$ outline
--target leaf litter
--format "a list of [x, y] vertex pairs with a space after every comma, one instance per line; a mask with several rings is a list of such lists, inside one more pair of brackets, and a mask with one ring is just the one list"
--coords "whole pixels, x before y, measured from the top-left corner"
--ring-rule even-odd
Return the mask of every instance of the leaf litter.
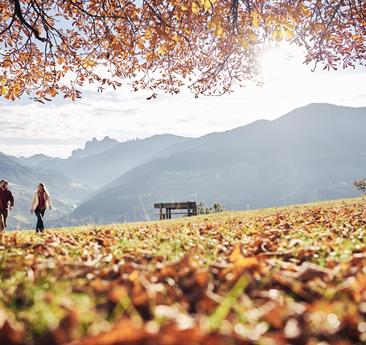
[[6, 233], [2, 238], [0, 248], [0, 344], [19, 345], [114, 345], [265, 344], [337, 344], [341, 345], [366, 343], [366, 211], [364, 198], [248, 212], [226, 212], [220, 215], [204, 216], [168, 221], [49, 231], [42, 236], [27, 232]]

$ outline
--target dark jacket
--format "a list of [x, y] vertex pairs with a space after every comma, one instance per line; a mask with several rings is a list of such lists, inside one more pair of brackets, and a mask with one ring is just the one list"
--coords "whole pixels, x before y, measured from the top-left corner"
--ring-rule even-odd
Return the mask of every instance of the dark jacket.
[[4, 211], [8, 210], [9, 206], [9, 205], [13, 207], [14, 205], [14, 199], [12, 194], [11, 191], [7, 190], [8, 189], [4, 190], [0, 188], [0, 200], [1, 198], [0, 205], [0, 209]]

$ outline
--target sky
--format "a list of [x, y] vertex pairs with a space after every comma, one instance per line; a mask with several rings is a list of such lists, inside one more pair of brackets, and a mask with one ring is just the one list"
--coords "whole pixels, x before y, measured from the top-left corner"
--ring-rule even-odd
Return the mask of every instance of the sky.
[[303, 56], [299, 50], [290, 46], [282, 46], [269, 49], [259, 59], [262, 71], [263, 86], [251, 83], [242, 88], [235, 89], [234, 93], [218, 97], [208, 97], [202, 96], [197, 99], [188, 91], [174, 96], [161, 94], [154, 100], [145, 100], [150, 95], [143, 91], [134, 93], [127, 87], [100, 93], [91, 88], [85, 89], [81, 99], [76, 102], [66, 101], [43, 104], [21, 101], [11, 102], [0, 99], [0, 152], [17, 156], [28, 156], [38, 153], [61, 157], [68, 157], [72, 150], [84, 146], [85, 142], [94, 137], [100, 139], [107, 136], [123, 141], [137, 137], [142, 138], [157, 134], [167, 133], [195, 137], [212, 132], [222, 131], [238, 127], [260, 119], [272, 120], [296, 108], [312, 103], [330, 103], [340, 105], [359, 107], [366, 106], [366, 69], [361, 67], [356, 70], [345, 70], [330, 72], [319, 69], [312, 73], [311, 66], [302, 65]]

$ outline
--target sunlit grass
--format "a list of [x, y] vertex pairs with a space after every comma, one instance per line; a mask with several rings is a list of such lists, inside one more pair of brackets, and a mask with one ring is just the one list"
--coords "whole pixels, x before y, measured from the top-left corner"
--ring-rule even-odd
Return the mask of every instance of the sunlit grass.
[[[186, 266], [207, 273], [201, 279], [213, 279], [211, 284], [216, 284], [213, 273], [215, 266], [224, 269], [232, 266], [230, 256], [236, 246], [240, 245], [243, 259], [256, 257], [259, 263], [272, 266], [268, 273], [261, 273], [261, 277], [256, 284], [258, 290], [266, 289], [273, 284], [273, 274], [283, 272], [284, 263], [299, 265], [304, 262], [313, 263], [328, 269], [349, 261], [353, 255], [366, 250], [366, 223], [365, 198], [353, 199], [242, 212], [228, 211], [223, 213], [171, 220], [53, 229], [49, 229], [43, 234], [37, 234], [31, 231], [19, 231], [6, 233], [0, 248], [0, 310], [4, 310], [20, 323], [26, 325], [29, 340], [56, 329], [62, 320], [73, 311], [78, 315], [78, 326], [73, 336], [94, 335], [111, 328], [123, 314], [140, 324], [144, 315], [129, 289], [140, 279], [154, 290], [163, 289], [158, 277], [165, 268], [169, 271], [180, 259], [187, 260], [178, 271]], [[243, 312], [256, 309], [254, 301], [243, 293], [249, 283], [250, 276], [245, 275], [232, 286], [227, 281], [215, 291], [219, 304], [205, 316], [208, 329], [212, 331], [227, 327], [227, 316], [246, 327], [246, 333], [263, 321], [260, 315]], [[320, 284], [313, 287], [327, 301], [333, 301], [339, 292], [333, 285], [325, 287]], [[296, 286], [294, 291], [287, 292], [284, 298], [289, 302], [299, 299]], [[156, 303], [163, 303], [163, 298], [156, 302], [153, 293], [149, 298], [148, 309], [155, 310]], [[187, 308], [177, 300], [175, 305], [178, 309]], [[174, 275], [163, 284], [174, 284]], [[162, 318], [157, 314], [155, 321], [160, 324]]]

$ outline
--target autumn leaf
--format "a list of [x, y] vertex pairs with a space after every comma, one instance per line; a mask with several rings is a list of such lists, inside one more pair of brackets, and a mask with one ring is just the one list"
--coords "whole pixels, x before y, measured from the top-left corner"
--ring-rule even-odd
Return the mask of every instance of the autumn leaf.
[[9, 59], [5, 59], [1, 64], [1, 65], [3, 68], [7, 68], [12, 66], [12, 61]]
[[224, 33], [224, 29], [220, 26], [216, 28], [215, 35], [218, 37], [222, 37]]
[[274, 30], [271, 35], [273, 39], [277, 41], [281, 41], [284, 37], [284, 35], [283, 30], [281, 26], [277, 26]]
[[159, 46], [158, 51], [158, 53], [163, 55], [167, 53], [168, 50], [167, 50], [166, 46], [162, 45], [163, 46]]
[[129, 320], [121, 320], [111, 331], [103, 333], [97, 336], [93, 337], [89, 337], [85, 338], [80, 341], [80, 345], [105, 345], [128, 344], [137, 344], [145, 342], [149, 338], [149, 334], [143, 329], [135, 325]]
[[52, 88], [49, 90], [49, 94], [53, 97], [55, 97], [57, 94], [57, 90], [54, 88]]
[[95, 66], [96, 64], [96, 62], [89, 58], [85, 59], [83, 63], [83, 67], [87, 68], [91, 68]]
[[260, 21], [260, 15], [256, 12], [254, 12], [252, 16], [252, 23], [255, 28], [259, 27]]
[[252, 268], [258, 266], [259, 262], [257, 258], [255, 257], [245, 257], [242, 255], [241, 248], [241, 244], [237, 243], [234, 248], [230, 256], [230, 260], [234, 265], [234, 267], [239, 268]]
[[211, 9], [212, 5], [211, 1], [209, 0], [204, 0], [203, 3], [203, 7], [205, 11], [207, 11]]
[[0, 93], [3, 97], [4, 96], [8, 93], [8, 88], [4, 86], [0, 87]]
[[193, 2], [192, 5], [192, 11], [194, 14], [198, 14], [200, 10], [200, 9], [199, 5], [195, 2]]

